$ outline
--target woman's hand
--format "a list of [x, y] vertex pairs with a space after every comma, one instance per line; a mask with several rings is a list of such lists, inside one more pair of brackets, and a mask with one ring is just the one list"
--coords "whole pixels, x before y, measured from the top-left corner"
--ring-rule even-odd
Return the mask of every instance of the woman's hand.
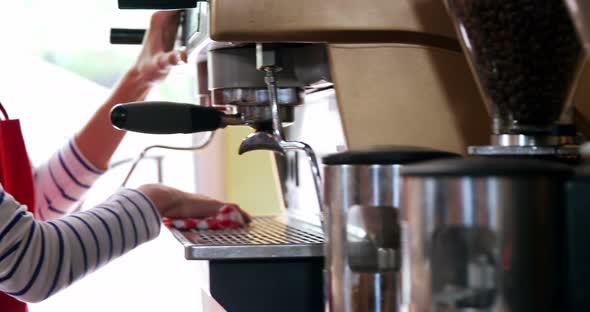
[[149, 84], [163, 80], [167, 75], [172, 67], [186, 62], [187, 58], [185, 51], [174, 50], [174, 45], [178, 29], [179, 11], [161, 11], [153, 14], [151, 20], [149, 28], [144, 38], [142, 51], [138, 57], [136, 62], [132, 69], [137, 74], [139, 79]]
[[[154, 204], [162, 217], [177, 219], [188, 218], [199, 218], [211, 216], [221, 208], [228, 204], [220, 201], [203, 196], [184, 192], [170, 187], [159, 184], [149, 184], [138, 187], [138, 190], [145, 194]], [[245, 221], [249, 223], [251, 219], [248, 214], [240, 209]]]
[[114, 129], [110, 119], [110, 112], [113, 106], [120, 103], [143, 101], [155, 83], [165, 78], [172, 67], [186, 61], [186, 53], [182, 51], [173, 51], [178, 27], [178, 12], [170, 11], [161, 11], [153, 14], [149, 28], [144, 39], [143, 48], [135, 63], [122, 78], [114, 89], [108, 100], [101, 106], [76, 137], [76, 143], [80, 150], [93, 165], [100, 169], [107, 169], [112, 155], [119, 145], [126, 132]]

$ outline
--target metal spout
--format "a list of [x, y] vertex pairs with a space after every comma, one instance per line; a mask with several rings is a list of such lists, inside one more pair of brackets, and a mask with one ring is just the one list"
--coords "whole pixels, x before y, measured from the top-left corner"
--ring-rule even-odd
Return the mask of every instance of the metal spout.
[[276, 152], [280, 154], [284, 154], [285, 152], [280, 143], [283, 139], [276, 137], [272, 134], [264, 131], [259, 131], [248, 136], [241, 144], [239, 148], [239, 154], [241, 155], [248, 152], [259, 150], [267, 150]]
[[315, 153], [309, 145], [303, 142], [284, 140], [282, 132], [282, 125], [279, 113], [278, 106], [276, 74], [281, 69], [274, 64], [275, 59], [274, 51], [265, 50], [262, 44], [257, 44], [257, 56], [258, 69], [266, 73], [265, 81], [267, 85], [270, 98], [270, 102], [272, 114], [272, 129], [265, 131], [259, 131], [248, 136], [241, 144], [239, 150], [240, 155], [251, 151], [260, 150], [267, 150], [283, 154], [287, 151], [301, 151], [305, 153], [309, 162], [320, 209], [320, 217], [322, 225], [326, 231], [324, 219], [325, 219], [325, 209], [323, 203], [321, 190], [322, 184], [319, 166]]

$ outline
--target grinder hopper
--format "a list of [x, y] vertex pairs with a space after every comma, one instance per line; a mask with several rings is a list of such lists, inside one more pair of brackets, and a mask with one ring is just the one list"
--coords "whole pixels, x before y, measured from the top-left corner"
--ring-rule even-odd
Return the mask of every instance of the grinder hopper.
[[566, 0], [566, 3], [569, 9], [579, 33], [582, 41], [588, 52], [590, 53], [590, 2], [586, 0]]
[[[454, 22], [470, 64], [493, 122], [494, 138], [506, 135], [521, 135], [539, 137], [555, 135], [556, 127], [562, 117], [571, 107], [571, 95], [578, 77], [581, 60], [581, 48], [573, 24], [562, 0], [445, 0], [449, 12]], [[502, 145], [498, 140], [492, 143]]]

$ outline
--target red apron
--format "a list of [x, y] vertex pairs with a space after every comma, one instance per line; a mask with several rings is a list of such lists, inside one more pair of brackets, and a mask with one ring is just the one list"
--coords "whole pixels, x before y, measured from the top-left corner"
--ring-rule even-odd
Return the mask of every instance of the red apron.
[[[18, 120], [10, 120], [6, 112], [0, 102], [0, 110], [5, 119], [0, 121], [0, 181], [5, 191], [13, 196], [16, 200], [22, 204], [27, 205], [29, 211], [33, 212], [35, 203], [34, 194], [34, 188], [32, 170], [20, 129], [20, 124]], [[0, 311], [13, 312], [28, 312], [26, 304], [0, 292]]]

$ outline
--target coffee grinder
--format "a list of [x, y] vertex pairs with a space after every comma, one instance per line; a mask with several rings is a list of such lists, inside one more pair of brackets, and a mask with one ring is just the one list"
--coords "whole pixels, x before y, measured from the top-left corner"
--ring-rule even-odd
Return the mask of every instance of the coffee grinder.
[[573, 172], [570, 167], [557, 162], [532, 159], [474, 157], [466, 159], [430, 162], [406, 167], [403, 171], [401, 222], [407, 238], [404, 249], [408, 261], [402, 264], [402, 271], [408, 275], [409, 285], [404, 285], [410, 294], [407, 305], [410, 311], [432, 312], [447, 311], [584, 311], [568, 309], [566, 283], [567, 285], [566, 200], [565, 184]]
[[469, 155], [494, 156], [526, 156], [575, 160], [577, 156], [577, 134], [572, 122], [573, 105], [572, 96], [581, 69], [583, 54], [572, 23], [562, 1], [522, 1], [518, 3], [511, 1], [463, 1], [447, 0], [446, 5], [454, 22], [478, 85], [492, 119], [491, 146], [474, 146], [469, 148]]
[[[579, 145], [585, 138], [575, 138], [576, 134], [572, 121], [572, 91], [576, 84], [585, 58], [580, 41], [574, 32], [576, 26], [583, 45], [588, 47], [590, 5], [585, 1], [568, 0], [564, 1], [521, 1], [517, 3], [509, 1], [463, 1], [447, 0], [446, 4], [454, 21], [484, 99], [493, 117], [492, 147], [470, 147], [470, 155], [531, 157], [563, 161], [573, 165], [578, 164], [580, 159]], [[568, 248], [560, 250], [566, 257], [556, 272], [566, 278], [560, 281], [564, 286], [561, 301], [556, 307], [570, 311], [580, 311], [589, 309], [590, 288], [587, 283], [590, 273], [585, 264], [590, 260], [583, 237], [587, 236], [588, 221], [586, 209], [587, 177], [587, 165], [583, 164], [568, 182], [557, 176], [553, 180], [565, 184], [567, 192], [560, 205], [564, 214], [554, 213], [561, 224], [556, 227], [564, 229], [554, 237]], [[588, 103], [576, 103], [581, 107]]]
[[403, 181], [401, 223], [407, 230], [408, 261], [402, 265], [411, 277], [411, 308], [416, 311], [587, 311], [587, 276], [580, 260], [587, 259], [580, 242], [580, 233], [586, 226], [580, 200], [575, 198], [588, 189], [572, 178], [572, 166], [579, 162], [580, 157], [577, 134], [572, 122], [571, 95], [578, 78], [583, 58], [582, 49], [564, 3], [560, 0], [508, 1], [446, 0], [446, 5], [460, 38], [492, 120], [492, 145], [469, 147], [469, 159], [432, 162], [408, 167], [402, 171]]

